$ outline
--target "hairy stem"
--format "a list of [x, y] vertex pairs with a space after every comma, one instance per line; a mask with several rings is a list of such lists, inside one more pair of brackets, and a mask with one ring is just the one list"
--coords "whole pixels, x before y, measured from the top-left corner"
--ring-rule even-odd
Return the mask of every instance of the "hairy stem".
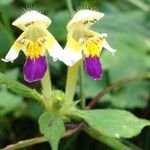
[[[84, 85], [83, 76], [83, 68], [84, 67], [80, 66], [79, 73], [79, 78], [80, 92], [81, 104], [81, 108], [84, 109], [86, 105], [86, 102], [84, 96], [84, 89], [83, 85], [84, 87], [83, 83]], [[74, 12], [72, 2], [71, 0], [66, 0], [67, 6], [69, 11], [72, 17], [74, 14]]]
[[49, 66], [48, 65], [47, 70], [44, 76], [41, 81], [42, 87], [42, 93], [44, 97], [45, 100], [44, 101], [45, 107], [48, 109], [52, 107], [52, 102], [51, 98], [52, 90], [51, 82], [49, 70]]
[[[140, 76], [130, 77], [119, 81], [107, 87], [102, 91], [93, 99], [94, 100], [94, 104], [93, 102], [87, 106], [89, 107], [87, 108], [93, 107], [99, 99], [100, 98], [106, 94], [110, 91], [123, 85], [131, 81], [138, 80], [149, 79], [150, 77], [150, 73], [146, 73], [146, 74]], [[18, 143], [7, 146], [6, 147], [1, 149], [2, 150], [16, 150], [22, 148], [23, 148], [36, 144], [40, 143], [47, 142], [47, 141], [48, 140], [43, 137], [37, 137], [39, 138], [35, 138], [22, 141], [18, 142]], [[130, 150], [132, 149], [128, 147], [120, 142], [119, 140], [112, 138], [111, 142], [110, 139], [110, 138], [103, 136], [98, 136], [95, 132], [95, 134], [90, 131], [85, 130], [86, 132], [94, 138], [111, 147], [117, 149], [115, 150], [119, 149], [117, 147], [123, 145], [121, 146], [125, 148], [125, 150]], [[86, 124], [83, 122], [81, 122], [76, 128], [66, 131], [63, 137], [65, 137], [69, 136], [86, 127]], [[96, 100], [96, 97], [97, 97], [98, 100]]]
[[[2, 150], [16, 150], [24, 148], [37, 144], [49, 141], [43, 136], [42, 137], [38, 137], [25, 140], [20, 141], [17, 143], [9, 145], [1, 149]], [[80, 126], [76, 128], [71, 130], [66, 131], [62, 138], [67, 137], [78, 131], [79, 131], [80, 127]]]
[[68, 67], [67, 79], [66, 86], [65, 101], [66, 104], [72, 101], [74, 96], [76, 85], [77, 75], [80, 63], [80, 61], [78, 62], [71, 67]]
[[118, 150], [133, 150], [133, 149], [127, 146], [122, 143], [117, 139], [110, 137], [105, 136], [97, 133], [94, 131], [90, 129], [86, 130], [88, 129], [84, 130], [92, 137], [97, 140], [105, 144], [113, 149]]
[[[118, 140], [113, 138], [111, 138], [104, 136], [103, 135], [99, 136], [94, 132], [89, 131], [85, 130], [89, 135], [105, 144], [114, 149], [119, 150], [118, 148], [124, 148], [124, 150], [131, 150], [130, 148], [122, 143]], [[25, 148], [30, 146], [33, 145], [49, 141], [43, 136], [41, 137], [39, 137], [25, 140], [21, 141], [17, 142], [19, 143], [9, 145], [4, 148], [0, 149], [3, 150], [15, 150]], [[79, 131], [85, 127], [86, 127], [86, 124], [83, 122], [81, 122], [78, 126], [77, 128], [66, 131], [62, 138], [67, 137]]]
[[79, 77], [80, 91], [81, 104], [81, 108], [84, 109], [86, 105], [86, 103], [84, 95], [84, 76], [83, 67], [81, 64], [79, 71]]
[[19, 141], [18, 143], [6, 146], [7, 147], [0, 149], [3, 150], [15, 150], [30, 146], [36, 144], [40, 143], [47, 142], [47, 139], [44, 137], [36, 137], [38, 138], [26, 139], [28, 140]]

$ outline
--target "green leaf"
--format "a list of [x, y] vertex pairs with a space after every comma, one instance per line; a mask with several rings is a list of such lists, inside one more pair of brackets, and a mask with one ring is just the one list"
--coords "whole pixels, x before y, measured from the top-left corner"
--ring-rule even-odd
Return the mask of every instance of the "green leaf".
[[146, 126], [150, 126], [150, 122], [146, 120], [138, 118], [129, 112], [128, 111], [113, 109], [102, 109], [100, 110], [90, 110], [80, 111], [77, 113], [75, 115], [83, 119], [88, 123], [90, 127], [98, 132], [102, 133], [102, 134], [110, 137], [119, 138], [119, 137], [130, 138], [134, 136], [135, 136], [141, 132], [142, 128]]
[[7, 89], [4, 87], [3, 86], [0, 92], [0, 114], [4, 114], [8, 113], [12, 111], [14, 111], [18, 108], [23, 104], [21, 100], [21, 97], [20, 97], [9, 92], [8, 93]]
[[60, 139], [63, 135], [65, 131], [65, 129], [62, 117], [61, 116], [59, 113], [46, 112], [40, 116], [39, 121], [39, 126], [41, 133], [45, 134], [44, 135], [48, 140], [51, 145], [52, 149], [53, 150], [57, 150], [58, 148], [58, 144]]
[[5, 74], [0, 73], [0, 83], [2, 83], [6, 85], [8, 89], [9, 89], [15, 93], [19, 95], [35, 99], [39, 101], [43, 100], [42, 99], [42, 98], [39, 93], [35, 90], [34, 89], [30, 89], [30, 88], [16, 81], [10, 79], [4, 75]]

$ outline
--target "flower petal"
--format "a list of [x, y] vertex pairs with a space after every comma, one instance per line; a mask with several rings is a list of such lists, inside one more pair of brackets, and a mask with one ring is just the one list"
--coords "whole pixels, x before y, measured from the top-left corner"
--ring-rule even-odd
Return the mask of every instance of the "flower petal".
[[95, 11], [87, 9], [83, 9], [85, 10], [81, 10], [76, 13], [68, 24], [67, 26], [67, 30], [70, 31], [75, 29], [84, 28], [88, 28], [92, 25], [99, 20], [104, 17], [104, 13], [102, 13]]
[[56, 42], [53, 46], [48, 48], [49, 55], [53, 58], [54, 61], [61, 60], [61, 57], [63, 57], [63, 50], [61, 46], [57, 43]]
[[46, 58], [45, 56], [41, 56], [38, 58], [34, 58], [32, 59], [28, 57], [26, 60], [26, 62], [23, 69], [24, 77], [26, 81], [30, 83], [35, 81], [40, 80], [42, 79], [47, 69], [47, 65]]
[[26, 36], [26, 32], [23, 32], [17, 39], [14, 43], [5, 57], [5, 58], [0, 59], [5, 62], [12, 62], [18, 57], [20, 50], [24, 51], [25, 53], [26, 47], [25, 49], [24, 41]]
[[60, 60], [66, 64], [66, 65], [71, 66], [78, 62], [81, 58], [82, 60], [82, 54], [80, 50], [80, 52], [76, 52], [68, 48], [65, 48], [63, 54], [63, 58], [62, 56]]
[[114, 54], [117, 50], [112, 48], [111, 47], [106, 40], [103, 45], [103, 47], [107, 50], [112, 53], [113, 56]]
[[63, 49], [62, 48], [56, 40], [51, 33], [47, 32], [47, 39], [44, 45], [46, 45], [43, 47], [47, 50], [48, 50], [49, 55], [54, 58], [52, 59], [55, 61], [60, 59], [61, 56], [62, 58], [62, 53]]
[[78, 42], [76, 39], [74, 39], [72, 34], [70, 33], [68, 33], [67, 42], [67, 43], [64, 49], [63, 54], [63, 58], [62, 56], [60, 60], [64, 62], [66, 65], [71, 66], [78, 62], [81, 58], [82, 60], [82, 47], [81, 49], [82, 43], [84, 42], [83, 38], [82, 41], [80, 38]]
[[95, 80], [101, 80], [102, 76], [102, 65], [101, 64], [98, 56], [93, 56], [95, 57], [88, 56], [90, 57], [86, 57], [84, 61], [84, 66], [85, 70], [90, 77]]
[[32, 24], [37, 25], [45, 28], [49, 28], [48, 27], [51, 23], [52, 21], [46, 16], [36, 11], [32, 10], [30, 11], [28, 11], [26, 12], [14, 21], [12, 24], [13, 25], [19, 28], [24, 31], [27, 30], [25, 29], [29, 27], [27, 26], [34, 25]]
[[18, 57], [19, 53], [19, 51], [15, 50], [17, 49], [11, 48], [5, 57], [5, 58], [0, 59], [5, 62], [12, 62]]

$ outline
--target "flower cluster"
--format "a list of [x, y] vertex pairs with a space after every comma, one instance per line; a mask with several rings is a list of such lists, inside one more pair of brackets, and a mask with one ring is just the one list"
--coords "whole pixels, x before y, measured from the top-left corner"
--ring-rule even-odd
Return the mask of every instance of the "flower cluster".
[[36, 11], [29, 11], [22, 15], [15, 21], [11, 24], [21, 29], [23, 32], [14, 43], [10, 49], [8, 53], [3, 60], [5, 62], [12, 62], [18, 57], [20, 49], [23, 51], [26, 57], [26, 61], [23, 70], [24, 77], [27, 82], [33, 82], [42, 79], [47, 69], [47, 61], [46, 59], [47, 53], [52, 56], [54, 60], [58, 59], [66, 64], [66, 65], [71, 66], [75, 64], [80, 60], [83, 59], [84, 65], [85, 70], [89, 76], [95, 80], [101, 79], [102, 75], [102, 66], [99, 58], [102, 48], [104, 48], [112, 53], [116, 52], [116, 50], [110, 47], [110, 46], [106, 40], [107, 34], [105, 33], [100, 34], [89, 29], [91, 26], [102, 18], [105, 15], [102, 13], [90, 10], [79, 10], [74, 16], [70, 22], [68, 23], [67, 28], [68, 32], [67, 43], [63, 51], [62, 48], [52, 35], [47, 29], [51, 23], [51, 20], [46, 16]]

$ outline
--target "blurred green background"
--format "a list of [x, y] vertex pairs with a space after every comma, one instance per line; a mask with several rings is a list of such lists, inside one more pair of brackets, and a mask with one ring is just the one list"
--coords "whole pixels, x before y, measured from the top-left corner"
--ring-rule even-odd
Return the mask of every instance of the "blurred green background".
[[[150, 0], [72, 0], [73, 6], [75, 11], [85, 8], [94, 9], [105, 13], [105, 17], [93, 26], [92, 29], [100, 33], [104, 32], [108, 33], [108, 41], [112, 47], [118, 50], [114, 57], [104, 49], [100, 57], [103, 67], [103, 78], [100, 82], [92, 80], [84, 73], [84, 92], [87, 102], [88, 103], [100, 90], [114, 82], [127, 77], [140, 75], [141, 74], [150, 71], [150, 4]], [[52, 19], [52, 24], [49, 28], [50, 31], [63, 47], [65, 46], [67, 33], [66, 28], [67, 23], [71, 18], [65, 0], [0, 0], [0, 58], [4, 57], [15, 40], [20, 35], [22, 31], [12, 26], [11, 23], [21, 14], [26, 10], [30, 10], [32, 9], [41, 11]], [[29, 99], [16, 95], [10, 91], [2, 84], [0, 87], [0, 148], [23, 139], [32, 138], [40, 135], [37, 122], [38, 118], [43, 111], [41, 105]], [[150, 81], [146, 80], [134, 81], [118, 89], [111, 92], [102, 98], [97, 107], [104, 108], [118, 108], [130, 110], [136, 115], [143, 118], [150, 119]], [[107, 146], [97, 142], [84, 133], [81, 132], [68, 138], [61, 140], [60, 146], [60, 150], [74, 150], [78, 149], [87, 150], [110, 150]], [[40, 89], [40, 83], [38, 82], [31, 84], [26, 83], [23, 79], [22, 69], [25, 61], [25, 55], [21, 52], [19, 57], [13, 64], [0, 61], [0, 71], [11, 78], [19, 81], [33, 88]], [[53, 84], [53, 88], [64, 90], [65, 86], [66, 74], [67, 67], [63, 63], [59, 62], [54, 63], [50, 58], [51, 74]], [[130, 141], [144, 150], [150, 150], [150, 128], [146, 127], [140, 135], [132, 139], [128, 140], [123, 139], [124, 142], [130, 144]], [[43, 143], [26, 149], [37, 150], [46, 150], [50, 149], [48, 144]], [[77, 86], [76, 95], [77, 99], [79, 96], [79, 86]]]

